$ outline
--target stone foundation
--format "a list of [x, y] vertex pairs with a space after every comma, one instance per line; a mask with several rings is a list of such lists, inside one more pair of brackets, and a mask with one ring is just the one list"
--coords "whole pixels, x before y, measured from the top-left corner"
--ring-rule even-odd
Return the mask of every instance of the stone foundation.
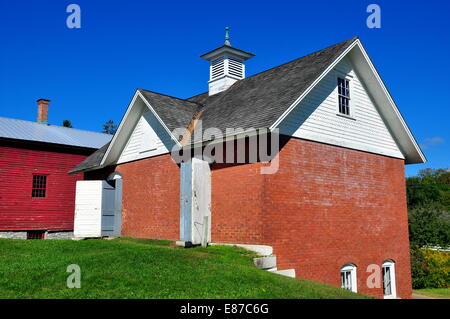
[[27, 232], [25, 231], [0, 231], [0, 238], [19, 239], [26, 239], [27, 237]]
[[72, 239], [74, 236], [73, 231], [48, 231], [45, 236], [45, 239]]
[[[47, 231], [44, 238], [47, 239], [72, 239], [74, 236], [73, 231]], [[27, 239], [27, 231], [0, 231], [0, 238], [17, 239]]]

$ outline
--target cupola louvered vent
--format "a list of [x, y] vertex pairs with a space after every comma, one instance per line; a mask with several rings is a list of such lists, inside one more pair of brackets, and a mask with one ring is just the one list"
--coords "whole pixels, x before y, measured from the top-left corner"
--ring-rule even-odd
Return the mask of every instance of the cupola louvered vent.
[[214, 80], [224, 75], [225, 73], [225, 58], [223, 57], [221, 57], [211, 62], [211, 80]]
[[209, 95], [213, 95], [219, 93], [228, 89], [236, 82], [245, 78], [246, 68], [244, 62], [245, 61], [254, 56], [254, 54], [232, 47], [230, 41], [228, 32], [229, 28], [227, 26], [226, 30], [225, 43], [216, 49], [202, 55], [200, 56], [204, 59], [210, 62], [210, 79], [208, 83], [209, 91]]
[[231, 58], [229, 58], [228, 61], [228, 70], [230, 75], [235, 76], [241, 79], [245, 77], [244, 76], [243, 64], [241, 61]]

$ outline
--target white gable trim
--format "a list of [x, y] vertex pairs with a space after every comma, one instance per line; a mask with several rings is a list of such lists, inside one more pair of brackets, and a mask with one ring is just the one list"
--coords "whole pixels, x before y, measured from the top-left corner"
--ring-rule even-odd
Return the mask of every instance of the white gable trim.
[[336, 60], [332, 62], [320, 76], [316, 78], [316, 79], [294, 102], [272, 125], [270, 128], [272, 130], [278, 126], [287, 116], [311, 91], [330, 71], [334, 69], [334, 68], [345, 55], [355, 46], [357, 41], [359, 41], [360, 40], [355, 40]]
[[[392, 109], [395, 113], [398, 121], [400, 121], [402, 128], [409, 138], [409, 140], [414, 147], [415, 150], [420, 157], [420, 161], [415, 162], [418, 163], [424, 163], [427, 161], [425, 156], [416, 141], [412, 133], [403, 118], [398, 108], [383, 81], [377, 71], [366, 51], [358, 39], [358, 46], [361, 51], [373, 74], [376, 78], [386, 98], [387, 98]], [[406, 159], [408, 164], [408, 154], [404, 154]]]
[[181, 144], [172, 133], [169, 129], [156, 112], [150, 104], [139, 91], [137, 92], [147, 106], [152, 112], [157, 119], [167, 132], [169, 135], [175, 142], [178, 146], [181, 146]]
[[175, 144], [169, 135], [165, 131], [165, 130], [150, 110], [144, 109], [128, 139], [126, 144], [123, 148], [116, 162], [118, 165], [123, 163], [169, 153], [172, 148]]
[[[372, 63], [361, 43], [357, 38], [345, 51], [330, 64], [327, 68], [299, 97], [274, 123], [270, 128], [272, 130], [279, 126], [280, 124], [292, 111], [330, 71], [332, 71], [339, 62], [357, 46], [369, 68], [381, 90], [383, 95], [394, 114], [394, 116], [389, 116], [389, 110], [384, 110], [381, 106], [379, 111], [381, 116], [385, 119], [387, 125], [405, 157], [407, 163], [423, 163], [427, 161], [403, 118], [396, 105], [389, 93], [385, 85]], [[387, 103], [379, 103], [383, 105]], [[374, 87], [375, 91], [378, 88]]]
[[[125, 114], [120, 123], [119, 127], [114, 136], [99, 166], [101, 168], [115, 163], [119, 158], [123, 149], [127, 143], [134, 128], [137, 122], [140, 118], [143, 110], [135, 110], [137, 103], [137, 99], [140, 98], [145, 105], [153, 114], [158, 121], [167, 132], [171, 138], [177, 145], [181, 145], [156, 112], [141, 93], [137, 90], [125, 113]], [[116, 152], [112, 151], [116, 150]]]

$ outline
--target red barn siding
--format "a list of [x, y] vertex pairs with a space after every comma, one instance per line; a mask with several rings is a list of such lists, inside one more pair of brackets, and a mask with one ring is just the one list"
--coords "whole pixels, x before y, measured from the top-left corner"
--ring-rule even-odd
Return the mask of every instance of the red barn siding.
[[[86, 154], [72, 154], [63, 152], [47, 151], [42, 149], [6, 146], [0, 145], [0, 230], [73, 230], [75, 191], [76, 181], [83, 179], [82, 174], [70, 175], [67, 172], [86, 158]], [[31, 198], [32, 174], [42, 174], [47, 175], [47, 194], [45, 198]]]

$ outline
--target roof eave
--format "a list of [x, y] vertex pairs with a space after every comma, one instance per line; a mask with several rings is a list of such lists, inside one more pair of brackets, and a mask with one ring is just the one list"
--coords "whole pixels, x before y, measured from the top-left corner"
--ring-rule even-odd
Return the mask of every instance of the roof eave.
[[211, 60], [220, 55], [228, 53], [235, 55], [236, 55], [244, 60], [246, 60], [254, 56], [255, 56], [255, 54], [238, 49], [232, 47], [227, 45], [224, 45], [220, 47], [206, 53], [200, 56], [203, 59], [207, 60]]
[[[389, 102], [389, 104], [394, 112], [404, 133], [405, 133], [409, 143], [408, 147], [400, 148], [405, 158], [405, 164], [417, 164], [426, 162], [426, 158], [416, 141], [412, 133], [403, 118], [398, 108], [392, 98], [384, 83], [375, 68], [363, 46], [359, 38], [355, 37], [349, 46], [333, 61], [330, 64], [309, 86], [270, 127], [270, 130], [274, 130], [288, 115], [311, 91], [339, 62], [344, 57], [353, 49], [357, 46], [363, 55], [371, 70]], [[397, 135], [404, 135], [397, 132]]]

